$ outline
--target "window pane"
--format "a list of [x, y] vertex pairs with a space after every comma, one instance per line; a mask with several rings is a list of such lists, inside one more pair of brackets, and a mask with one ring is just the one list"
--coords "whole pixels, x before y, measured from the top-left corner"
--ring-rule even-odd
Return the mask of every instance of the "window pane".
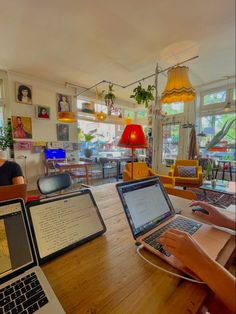
[[204, 95], [203, 104], [206, 105], [218, 103], [222, 103], [226, 101], [226, 91], [221, 91], [219, 92], [206, 95]]
[[[86, 147], [92, 150], [92, 157], [106, 157], [111, 156], [116, 157], [120, 156], [124, 154], [124, 152], [129, 151], [129, 150], [117, 147], [117, 144], [122, 133], [124, 127], [119, 125], [98, 122], [94, 122], [86, 121], [79, 120], [78, 124], [78, 128], [80, 129], [78, 136], [78, 141], [80, 144], [80, 151], [79, 155], [84, 157], [84, 151]], [[89, 134], [94, 137], [88, 142], [85, 141], [84, 134]]]
[[[235, 142], [236, 134], [235, 121], [231, 126], [229, 130], [221, 140], [214, 147], [214, 151], [210, 151], [205, 149], [206, 145], [210, 142], [217, 133], [220, 132], [227, 121], [229, 122], [235, 120], [236, 116], [233, 112], [229, 114], [225, 114], [212, 116], [206, 116], [201, 118], [201, 130], [205, 133], [206, 137], [199, 137], [199, 141], [201, 150], [200, 150], [203, 157], [211, 157], [217, 160], [219, 159], [224, 160], [236, 160], [236, 155]], [[216, 149], [219, 148], [225, 148], [224, 152]]]
[[178, 153], [179, 133], [180, 125], [178, 124], [174, 124], [176, 125], [163, 125], [162, 130], [162, 163], [164, 163], [170, 159], [173, 160], [177, 159]]
[[142, 119], [147, 117], [147, 110], [143, 111], [138, 111], [137, 113], [137, 117], [138, 119]]
[[127, 117], [128, 116], [132, 119], [134, 119], [134, 111], [125, 110], [124, 112], [124, 116]]
[[184, 103], [182, 102], [175, 102], [177, 103], [166, 104], [162, 104], [162, 108], [163, 112], [166, 112], [168, 116], [169, 115], [179, 114], [184, 112]]
[[234, 88], [233, 95], [233, 100], [236, 100], [236, 88]]

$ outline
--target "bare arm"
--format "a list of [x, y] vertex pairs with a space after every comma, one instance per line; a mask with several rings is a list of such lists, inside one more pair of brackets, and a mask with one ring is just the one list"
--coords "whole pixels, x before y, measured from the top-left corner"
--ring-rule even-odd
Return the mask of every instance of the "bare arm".
[[209, 214], [209, 215], [199, 212], [195, 212], [194, 214], [199, 217], [200, 217], [209, 222], [216, 225], [234, 230], [235, 230], [235, 221], [229, 218], [222, 213], [217, 210], [214, 206], [204, 202], [199, 201], [193, 202], [189, 205], [192, 206], [199, 206], [207, 210]]
[[17, 176], [19, 177], [12, 178], [12, 181], [13, 185], [22, 184], [26, 183], [24, 181], [24, 180], [23, 176]]
[[190, 269], [205, 282], [231, 311], [235, 312], [236, 308], [235, 301], [235, 278], [222, 266], [212, 259], [208, 255], [189, 234], [178, 230], [173, 229], [169, 229], [157, 240], [164, 245], [164, 248], [175, 256], [186, 266]]

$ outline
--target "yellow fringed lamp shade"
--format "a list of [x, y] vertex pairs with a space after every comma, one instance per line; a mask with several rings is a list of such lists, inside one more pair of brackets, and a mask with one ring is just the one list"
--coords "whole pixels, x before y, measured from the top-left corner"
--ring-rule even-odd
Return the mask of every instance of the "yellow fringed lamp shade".
[[58, 115], [58, 121], [62, 122], [71, 123], [73, 122], [77, 122], [77, 120], [76, 116], [74, 112], [59, 112]]
[[176, 66], [178, 67], [171, 68], [168, 72], [168, 77], [166, 86], [164, 92], [162, 93], [161, 100], [162, 103], [187, 102], [189, 102], [194, 100], [196, 96], [195, 90], [192, 86], [189, 80], [188, 75], [188, 67], [184, 66]]

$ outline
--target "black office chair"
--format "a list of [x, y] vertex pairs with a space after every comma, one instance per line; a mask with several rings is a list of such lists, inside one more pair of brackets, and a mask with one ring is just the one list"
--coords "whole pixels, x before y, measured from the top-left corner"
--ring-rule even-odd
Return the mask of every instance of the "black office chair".
[[66, 172], [58, 174], [42, 177], [37, 180], [37, 185], [39, 190], [41, 194], [45, 195], [61, 191], [71, 186], [72, 184], [72, 180], [70, 176], [67, 172]]

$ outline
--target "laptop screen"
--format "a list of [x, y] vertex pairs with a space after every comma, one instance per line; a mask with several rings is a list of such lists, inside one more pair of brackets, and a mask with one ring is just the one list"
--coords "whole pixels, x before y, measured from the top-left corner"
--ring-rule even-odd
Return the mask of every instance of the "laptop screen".
[[6, 276], [11, 276], [14, 272], [18, 271], [34, 262], [32, 255], [26, 227], [22, 210], [23, 204], [21, 200], [13, 200], [0, 203], [0, 279]]
[[39, 262], [41, 263], [49, 259], [66, 251], [67, 250], [87, 241], [104, 232], [106, 229], [95, 202], [89, 190], [85, 190], [80, 192], [67, 194], [57, 197], [49, 198], [27, 205], [33, 235]]
[[151, 179], [145, 180], [141, 180], [134, 182], [130, 182], [118, 184], [117, 187], [120, 197], [124, 207], [125, 211], [127, 217], [134, 236], [136, 237], [141, 234], [155, 227], [156, 226], [168, 217], [172, 215], [174, 211], [168, 197], [164, 191], [159, 179], [156, 177]]

